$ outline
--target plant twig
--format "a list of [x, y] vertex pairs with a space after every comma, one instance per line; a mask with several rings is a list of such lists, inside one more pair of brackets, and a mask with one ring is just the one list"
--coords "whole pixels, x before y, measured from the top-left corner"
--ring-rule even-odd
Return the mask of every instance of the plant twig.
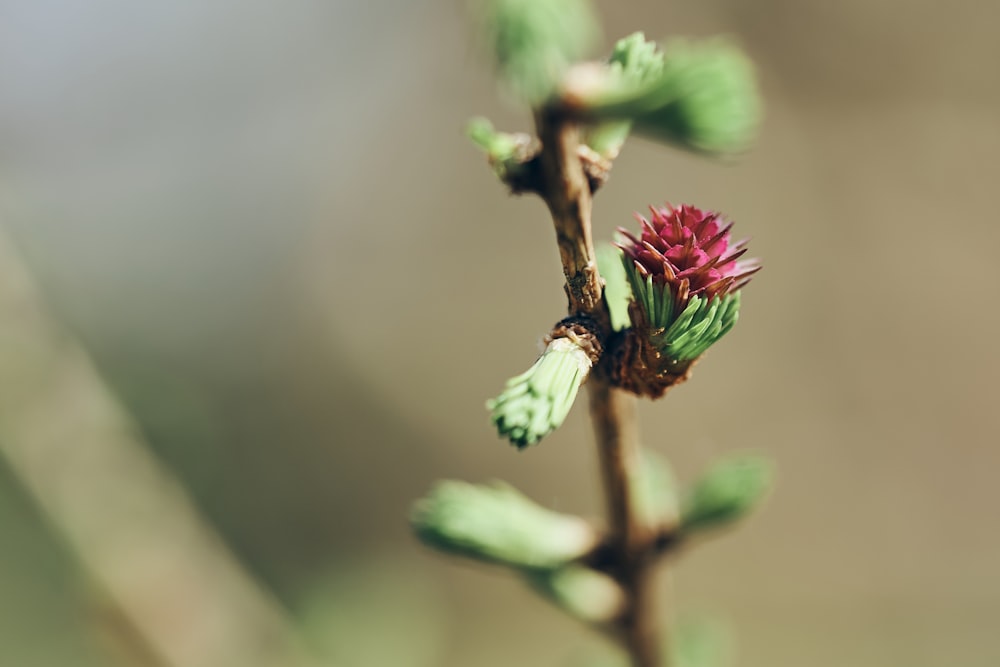
[[599, 451], [599, 462], [605, 490], [615, 565], [614, 574], [626, 592], [626, 607], [619, 621], [621, 637], [636, 667], [662, 667], [660, 631], [655, 603], [649, 527], [643, 524], [634, 503], [635, 495], [634, 484], [638, 473], [639, 453], [635, 397], [623, 390], [612, 387], [602, 377], [592, 377], [589, 385], [590, 409]]
[[[648, 535], [633, 504], [633, 490], [638, 464], [637, 424], [634, 397], [621, 390], [613, 388], [599, 372], [590, 377], [590, 409], [594, 425], [607, 503], [614, 558], [613, 574], [626, 594], [626, 608], [619, 621], [620, 638], [636, 667], [661, 667], [661, 639], [652, 598], [651, 564], [647, 556]], [[587, 315], [596, 321], [602, 340], [611, 334], [610, 317], [603, 295], [603, 283], [598, 271], [591, 230], [591, 189], [579, 158], [579, 130], [576, 124], [550, 109], [542, 109], [536, 113], [536, 125], [541, 144], [542, 187], [540, 192], [552, 215], [564, 273], [570, 313]]]
[[561, 118], [554, 110], [542, 109], [536, 113], [536, 128], [543, 147], [540, 156], [542, 172], [542, 196], [551, 212], [564, 273], [570, 314], [584, 314], [593, 317], [605, 331], [600, 332], [606, 335], [610, 322], [603, 300], [603, 285], [598, 271], [592, 235], [591, 222], [592, 197], [588, 180], [579, 159], [579, 130], [576, 124]]

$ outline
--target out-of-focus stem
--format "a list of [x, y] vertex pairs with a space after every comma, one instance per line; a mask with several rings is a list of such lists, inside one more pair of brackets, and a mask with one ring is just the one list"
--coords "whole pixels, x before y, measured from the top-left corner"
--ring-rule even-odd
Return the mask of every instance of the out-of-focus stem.
[[636, 667], [662, 667], [662, 640], [655, 601], [652, 597], [655, 591], [653, 562], [649, 555], [650, 529], [641, 520], [641, 516], [635, 505], [635, 487], [640, 466], [635, 396], [623, 390], [612, 387], [601, 378], [592, 377], [589, 384], [590, 410], [598, 445], [599, 461], [606, 497], [615, 575], [626, 594], [626, 607], [619, 621], [621, 637]]
[[[653, 602], [652, 570], [647, 555], [648, 536], [633, 502], [638, 463], [638, 436], [634, 397], [610, 385], [596, 372], [589, 379], [590, 409], [594, 426], [613, 542], [613, 574], [625, 592], [626, 608], [619, 621], [620, 637], [635, 667], [662, 667], [662, 642]], [[610, 335], [610, 317], [603, 295], [603, 284], [598, 271], [591, 230], [591, 189], [578, 156], [580, 143], [578, 126], [555, 111], [543, 109], [536, 113], [536, 125], [541, 144], [542, 185], [540, 192], [552, 215], [565, 277], [570, 313], [587, 315], [598, 323], [601, 337]]]
[[310, 667], [316, 664], [301, 650], [290, 623], [276, 603], [240, 565], [202, 518], [181, 485], [156, 461], [79, 346], [47, 316], [26, 272], [0, 233], [0, 454], [78, 558], [87, 575], [106, 593], [159, 662], [169, 667]]

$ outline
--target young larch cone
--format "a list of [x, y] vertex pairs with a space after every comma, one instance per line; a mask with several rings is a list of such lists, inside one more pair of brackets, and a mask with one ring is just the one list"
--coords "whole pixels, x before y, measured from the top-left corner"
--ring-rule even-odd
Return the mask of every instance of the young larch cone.
[[732, 223], [726, 223], [719, 214], [685, 205], [676, 208], [668, 204], [662, 208], [651, 208], [651, 221], [637, 215], [642, 228], [638, 238], [623, 228], [618, 230], [626, 240], [619, 246], [633, 296], [629, 312], [632, 326], [619, 350], [613, 373], [618, 384], [639, 394], [659, 397], [671, 386], [687, 379], [690, 368], [703, 353], [735, 325], [739, 308], [739, 291], [761, 267], [756, 260], [741, 259], [746, 252], [746, 240], [732, 242], [730, 234]]

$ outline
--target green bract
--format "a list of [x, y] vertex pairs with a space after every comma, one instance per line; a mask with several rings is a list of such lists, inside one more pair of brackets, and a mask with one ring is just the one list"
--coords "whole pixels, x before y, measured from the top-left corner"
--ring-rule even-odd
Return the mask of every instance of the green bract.
[[411, 514], [411, 522], [418, 535], [424, 542], [441, 550], [482, 560], [524, 569], [552, 569], [580, 557], [594, 546], [596, 538], [593, 530], [583, 519], [550, 511], [536, 504], [512, 487], [502, 482], [494, 482], [488, 485], [478, 485], [457, 481], [443, 481], [437, 483], [428, 495], [416, 503]]

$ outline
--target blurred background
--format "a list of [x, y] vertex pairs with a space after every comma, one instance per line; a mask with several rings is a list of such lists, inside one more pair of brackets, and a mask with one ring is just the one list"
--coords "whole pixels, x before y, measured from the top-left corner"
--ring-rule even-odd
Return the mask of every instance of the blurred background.
[[[564, 511], [600, 516], [595, 456], [582, 409], [540, 447], [519, 454], [493, 434], [483, 402], [534, 359], [540, 340], [566, 307], [551, 226], [540, 200], [507, 197], [461, 130], [469, 116], [486, 114], [503, 129], [528, 129], [528, 115], [497, 95], [489, 67], [479, 58], [462, 3], [188, 0], [161, 3], [0, 0], [0, 230], [0, 330], [0, 665], [15, 667], [228, 666], [222, 658], [184, 661], [144, 644], [141, 628], [167, 638], [211, 607], [198, 602], [199, 591], [230, 593], [210, 622], [241, 612], [292, 644], [301, 639], [325, 666], [482, 667], [590, 664], [610, 648], [506, 574], [431, 554], [411, 538], [408, 506], [438, 478], [506, 479], [538, 501]], [[1000, 665], [1000, 558], [997, 399], [999, 317], [994, 307], [1000, 230], [991, 201], [1000, 177], [1000, 43], [995, 38], [1000, 5], [929, 0], [600, 2], [606, 45], [638, 28], [652, 36], [733, 34], [757, 63], [768, 109], [757, 150], [735, 164], [713, 162], [633, 139], [596, 200], [595, 232], [604, 239], [649, 204], [688, 202], [728, 213], [766, 267], [745, 292], [741, 323], [666, 401], [642, 405], [644, 441], [670, 457], [685, 481], [722, 453], [751, 447], [776, 459], [781, 477], [768, 506], [746, 525], [690, 554], [672, 570], [676, 608], [726, 620], [742, 667]], [[174, 523], [208, 565], [204, 587], [184, 594], [185, 575], [157, 565], [157, 555], [188, 544], [172, 538]], [[152, 572], [152, 593], [120, 608], [114, 596]], [[98, 538], [111, 516], [131, 528], [121, 543]], [[162, 610], [163, 590], [175, 592], [177, 609]], [[163, 547], [135, 548], [130, 538]]]

